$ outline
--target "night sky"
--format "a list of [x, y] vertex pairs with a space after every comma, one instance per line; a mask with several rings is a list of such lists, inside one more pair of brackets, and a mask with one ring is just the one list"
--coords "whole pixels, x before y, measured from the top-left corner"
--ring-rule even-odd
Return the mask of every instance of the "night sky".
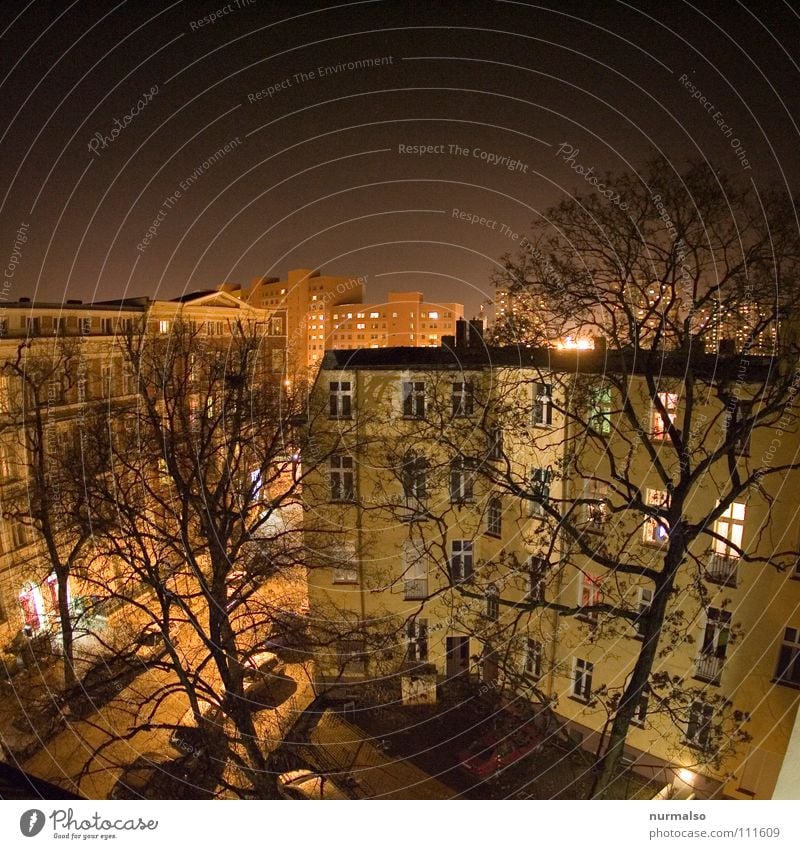
[[[284, 277], [290, 267], [316, 267], [330, 274], [367, 276], [367, 299], [379, 302], [389, 289], [421, 289], [430, 299], [462, 301], [471, 315], [488, 296], [491, 270], [513, 243], [502, 225], [522, 235], [546, 207], [587, 186], [575, 166], [602, 173], [637, 168], [658, 151], [677, 166], [696, 156], [763, 186], [776, 181], [795, 192], [800, 174], [798, 147], [800, 18], [790, 4], [686, 3], [363, 2], [332, 4], [294, 2], [76, 3], [3, 3], [0, 67], [2, 98], [0, 260], [4, 269], [4, 300], [100, 299], [139, 295], [164, 298], [266, 274]], [[431, 145], [424, 156], [404, 149]]]

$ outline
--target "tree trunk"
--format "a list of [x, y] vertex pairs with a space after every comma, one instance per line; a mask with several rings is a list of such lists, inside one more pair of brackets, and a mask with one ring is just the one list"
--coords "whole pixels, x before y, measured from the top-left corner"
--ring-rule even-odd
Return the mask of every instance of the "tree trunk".
[[683, 556], [683, 545], [680, 539], [680, 532], [676, 529], [673, 533], [676, 538], [671, 538], [662, 579], [656, 586], [654, 597], [647, 618], [642, 647], [614, 717], [605, 753], [600, 760], [600, 771], [590, 794], [593, 799], [611, 798], [610, 791], [617, 776], [631, 722], [642, 695], [646, 690], [659, 644], [660, 636], [675, 578]]
[[55, 571], [57, 580], [58, 606], [59, 610], [61, 635], [63, 647], [63, 657], [64, 683], [65, 689], [77, 681], [74, 665], [74, 634], [68, 595], [69, 568], [56, 567]]

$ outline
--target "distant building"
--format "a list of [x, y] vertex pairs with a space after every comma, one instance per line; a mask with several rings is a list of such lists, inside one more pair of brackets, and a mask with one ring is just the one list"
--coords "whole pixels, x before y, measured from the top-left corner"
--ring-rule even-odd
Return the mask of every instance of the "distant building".
[[275, 278], [254, 278], [248, 288], [225, 284], [220, 288], [262, 310], [282, 309], [286, 311], [289, 356], [293, 367], [300, 370], [317, 368], [326, 350], [335, 349], [380, 348], [401, 346], [420, 347], [440, 345], [442, 335], [453, 335], [456, 321], [463, 316], [463, 305], [455, 303], [425, 303], [423, 294], [418, 292], [390, 292], [387, 303], [364, 303], [366, 281], [364, 277], [333, 277], [308, 269], [289, 270], [286, 281]]

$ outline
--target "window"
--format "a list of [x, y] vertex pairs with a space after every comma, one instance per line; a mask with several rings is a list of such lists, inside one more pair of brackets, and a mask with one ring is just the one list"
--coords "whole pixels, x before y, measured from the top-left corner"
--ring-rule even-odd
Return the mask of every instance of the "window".
[[654, 591], [649, 588], [639, 588], [638, 593], [638, 600], [637, 604], [638, 612], [637, 618], [634, 624], [639, 635], [643, 634], [646, 625], [645, 616], [649, 615], [654, 596]]
[[407, 507], [416, 510], [424, 510], [427, 494], [427, 476], [428, 464], [425, 458], [412, 452], [408, 452], [403, 460], [402, 478], [404, 494]]
[[349, 542], [343, 542], [336, 545], [331, 555], [333, 567], [333, 583], [338, 584], [353, 584], [358, 583], [358, 568], [356, 558], [356, 549], [354, 544]]
[[706, 611], [706, 622], [699, 654], [695, 664], [695, 678], [714, 683], [718, 683], [725, 657], [730, 634], [731, 613], [717, 608], [709, 607]]
[[31, 543], [32, 539], [32, 535], [31, 528], [27, 525], [19, 521], [17, 521], [12, 523], [11, 528], [12, 541], [15, 549], [23, 548]]
[[113, 335], [114, 329], [114, 320], [110, 318], [102, 318], [101, 321], [101, 330], [104, 335]]
[[283, 316], [271, 316], [269, 324], [269, 331], [271, 336], [280, 336], [284, 335], [283, 330]]
[[499, 594], [497, 589], [494, 585], [490, 585], [486, 592], [485, 601], [485, 612], [486, 618], [492, 621], [498, 621], [500, 608], [499, 601]]
[[778, 683], [800, 687], [800, 629], [787, 627], [784, 632], [783, 642], [780, 649], [775, 677]]
[[0, 374], [0, 412], [10, 412], [10, 376]]
[[499, 496], [493, 496], [489, 501], [487, 511], [487, 524], [486, 533], [497, 537], [501, 536], [502, 526], [502, 498]]
[[332, 501], [353, 501], [355, 497], [354, 476], [354, 467], [353, 458], [348, 455], [335, 455], [330, 458], [330, 484]]
[[158, 322], [159, 334], [165, 335], [169, 333], [170, 326], [170, 322], [167, 320], [161, 320]]
[[[652, 516], [648, 516], [645, 520], [643, 527], [643, 535], [644, 541], [648, 543], [661, 544], [667, 539], [669, 530], [666, 522], [663, 518]], [[647, 489], [647, 504], [649, 507], [665, 509], [669, 507], [669, 500], [667, 492], [659, 490]]]
[[421, 600], [427, 598], [428, 594], [427, 587], [428, 557], [424, 544], [421, 540], [408, 540], [403, 546], [403, 557], [405, 569], [403, 576], [404, 582], [404, 600]]
[[573, 686], [572, 693], [573, 697], [581, 701], [588, 702], [591, 696], [593, 668], [593, 664], [581, 658], [574, 658], [573, 681]]
[[686, 734], [686, 743], [702, 749], [707, 749], [710, 745], [714, 712], [713, 706], [701, 700], [694, 700], [690, 706]]
[[706, 578], [712, 582], [729, 585], [735, 585], [736, 581], [739, 552], [742, 546], [743, 531], [746, 509], [744, 503], [733, 502], [715, 523], [714, 528], [715, 536], [712, 543], [712, 549], [710, 562], [706, 572]]
[[631, 719], [632, 724], [641, 727], [645, 726], [649, 702], [649, 692], [642, 692], [640, 696]]
[[431, 319], [438, 320], [439, 318], [439, 312], [437, 311], [430, 311], [427, 316]]
[[590, 397], [589, 418], [589, 427], [594, 431], [602, 435], [608, 435], [611, 431], [611, 410], [612, 396], [610, 388], [599, 388], [593, 390]]
[[503, 438], [503, 429], [500, 427], [493, 427], [488, 430], [487, 435], [487, 458], [493, 460], [500, 460], [504, 457]]
[[531, 638], [527, 638], [525, 647], [525, 651], [523, 665], [523, 672], [535, 680], [539, 680], [541, 676], [542, 666], [543, 647], [541, 642]]
[[450, 497], [452, 502], [458, 502], [473, 499], [474, 477], [474, 470], [469, 462], [460, 457], [453, 459], [450, 465]]
[[451, 550], [450, 563], [452, 579], [454, 583], [469, 580], [473, 572], [473, 542], [470, 540], [451, 540]]
[[542, 383], [533, 383], [532, 424], [540, 426], [548, 426], [552, 424], [552, 388], [550, 384]]
[[374, 312], [370, 312], [370, 318], [378, 318], [380, 317], [380, 313], [378, 312], [372, 311]]
[[426, 662], [428, 659], [428, 624], [427, 619], [413, 619], [408, 622], [406, 627], [407, 649], [406, 655], [409, 662]]
[[525, 589], [525, 596], [527, 601], [536, 602], [544, 601], [546, 588], [546, 576], [548, 568], [548, 562], [542, 558], [537, 556], [531, 556], [528, 562], [528, 572], [525, 577], [526, 588]]
[[66, 319], [63, 317], [55, 317], [52, 319], [53, 323], [53, 331], [54, 335], [59, 336], [63, 336], [66, 331]]
[[453, 416], [468, 416], [473, 414], [474, 410], [474, 397], [473, 384], [469, 382], [453, 382], [452, 387], [452, 412]]
[[40, 317], [26, 317], [26, 328], [28, 336], [36, 336], [40, 334]]
[[601, 531], [606, 523], [609, 515], [608, 502], [608, 487], [606, 483], [593, 479], [584, 484], [584, 499], [583, 512], [585, 529], [590, 530]]
[[664, 411], [663, 415], [660, 411], [656, 403], [653, 402], [651, 414], [651, 434], [652, 438], [661, 440], [667, 436], [668, 428], [668, 424], [674, 424], [678, 403], [678, 395], [674, 393], [658, 393], [657, 398]]
[[352, 413], [352, 386], [350, 381], [331, 381], [329, 384], [329, 412], [330, 418], [345, 419], [350, 418]]
[[533, 500], [530, 503], [530, 510], [529, 515], [532, 517], [544, 517], [547, 515], [542, 505], [549, 499], [550, 493], [550, 484], [552, 477], [552, 471], [548, 468], [534, 468], [531, 472], [530, 478], [531, 494]]
[[425, 414], [425, 385], [424, 381], [403, 381], [402, 388], [403, 415], [407, 417], [423, 418]]
[[[589, 608], [595, 605], [602, 603], [602, 593], [599, 578], [583, 573], [581, 577], [581, 581], [579, 589], [579, 605], [584, 608]], [[588, 610], [579, 614], [579, 618], [591, 623], [596, 623], [599, 615], [597, 611]]]
[[338, 645], [338, 657], [339, 663], [343, 668], [353, 664], [363, 664], [366, 659], [366, 648], [364, 638], [344, 639]]
[[8, 319], [4, 317], [0, 319], [0, 338], [5, 338], [8, 334]]

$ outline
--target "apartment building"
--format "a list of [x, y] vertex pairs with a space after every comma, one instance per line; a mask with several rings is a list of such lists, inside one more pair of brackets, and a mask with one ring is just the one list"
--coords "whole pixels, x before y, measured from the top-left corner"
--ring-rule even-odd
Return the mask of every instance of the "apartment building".
[[248, 288], [225, 284], [220, 289], [261, 309], [284, 309], [287, 315], [289, 356], [297, 369], [318, 368], [326, 350], [410, 346], [414, 347], [439, 346], [443, 335], [454, 335], [456, 321], [463, 318], [463, 305], [455, 303], [427, 303], [420, 292], [390, 292], [385, 303], [364, 303], [366, 281], [365, 277], [340, 277], [324, 275], [312, 269], [295, 269], [289, 271], [285, 281], [272, 277], [254, 278]]
[[[327, 522], [327, 535], [316, 529], [308, 544], [317, 561], [309, 589], [312, 615], [352, 621], [352, 637], [320, 655], [320, 670], [332, 681], [388, 680], [421, 663], [434, 665], [440, 681], [462, 674], [548, 702], [593, 753], [603, 744], [611, 717], [645, 644], [657, 644], [652, 670], [635, 711], [624, 753], [643, 775], [708, 797], [770, 798], [786, 757], [800, 699], [800, 579], [795, 490], [800, 474], [793, 466], [798, 440], [791, 413], [776, 412], [771, 425], [738, 433], [739, 412], [753, 399], [771, 365], [750, 360], [745, 381], [738, 361], [700, 356], [692, 363], [710, 386], [737, 384], [737, 403], [726, 408], [716, 393], [687, 397], [685, 353], [662, 357], [654, 384], [647, 359], [621, 352], [445, 347], [328, 352], [314, 388], [312, 444], [339, 449], [307, 492], [308, 507]], [[677, 531], [669, 526], [670, 508], [688, 492], [679, 526], [696, 531], [665, 590], [665, 558]], [[758, 467], [764, 471], [755, 486], [731, 498], [731, 481]], [[647, 617], [662, 599], [667, 613], [656, 629]], [[687, 490], [681, 469], [696, 473]], [[686, 450], [672, 457], [673, 439]]]
[[[84, 304], [77, 300], [55, 305], [24, 300], [4, 304], [0, 310], [0, 507], [18, 517], [0, 520], [0, 654], [8, 665], [17, 662], [21, 635], [59, 652], [59, 594], [46, 547], [31, 518], [22, 518], [32, 473], [31, 439], [26, 435], [38, 420], [43, 430], [43, 451], [54, 457], [74, 444], [80, 423], [89, 416], [102, 414], [109, 427], [125, 428], [126, 410], [137, 395], [137, 376], [127, 352], [127, 340], [163, 340], [167, 345], [178, 330], [191, 335], [198, 352], [227, 348], [234, 325], [247, 324], [264, 337], [263, 357], [276, 382], [286, 379], [286, 320], [284, 311], [257, 309], [228, 294], [208, 290], [169, 301], [154, 301], [145, 297]], [[88, 607], [89, 595], [97, 592], [71, 577], [68, 598], [76, 618]], [[102, 631], [110, 622], [97, 606], [91, 629]], [[80, 650], [91, 650], [94, 641], [86, 639]], [[119, 571], [108, 564], [109, 582]]]

